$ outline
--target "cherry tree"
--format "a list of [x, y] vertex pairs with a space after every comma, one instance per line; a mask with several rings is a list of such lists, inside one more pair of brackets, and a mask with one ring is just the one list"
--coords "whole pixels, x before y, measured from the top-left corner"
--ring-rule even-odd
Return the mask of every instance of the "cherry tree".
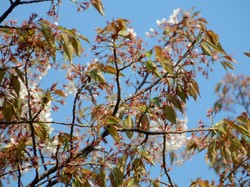
[[[214, 107], [207, 115], [211, 119], [219, 110], [230, 109], [231, 104], [238, 104], [244, 107], [243, 112], [232, 118], [225, 118], [209, 127], [202, 122], [193, 129], [188, 128], [188, 117], [186, 113], [186, 104], [189, 99], [197, 100], [200, 94], [196, 78], [199, 73], [207, 77], [214, 62], [220, 62], [225, 69], [233, 69], [234, 60], [223, 48], [216, 33], [207, 28], [207, 22], [198, 12], [177, 9], [167, 18], [157, 20], [155, 28], [149, 29], [145, 36], [156, 44], [149, 46], [136, 34], [129, 21], [121, 18], [109, 21], [104, 28], [98, 28], [93, 42], [80, 33], [76, 29], [66, 28], [33, 14], [23, 23], [6, 19], [17, 6], [30, 6], [35, 3], [52, 2], [47, 14], [54, 19], [59, 19], [58, 9], [62, 2], [58, 0], [10, 0], [10, 7], [0, 16], [0, 57], [1, 61], [0, 72], [0, 168], [1, 184], [12, 184], [15, 179], [17, 186], [126, 186], [177, 186], [178, 182], [171, 179], [171, 164], [179, 165], [193, 155], [206, 150], [206, 162], [214, 168], [220, 178], [217, 182], [200, 179], [190, 182], [190, 186], [232, 186], [249, 184], [250, 128], [249, 116], [249, 77], [235, 77], [229, 74], [216, 88], [219, 98]], [[100, 0], [73, 2], [79, 11], [88, 9], [91, 5], [104, 17], [104, 7]], [[159, 168], [159, 176], [151, 175], [152, 168]], [[60, 120], [53, 120], [53, 114], [61, 115]], [[56, 74], [65, 78], [54, 79]], [[41, 84], [46, 79], [46, 85]]]

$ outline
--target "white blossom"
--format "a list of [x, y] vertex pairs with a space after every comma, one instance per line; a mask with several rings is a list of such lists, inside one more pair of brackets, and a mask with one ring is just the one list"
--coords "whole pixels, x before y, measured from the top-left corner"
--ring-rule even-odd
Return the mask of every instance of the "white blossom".
[[161, 19], [163, 20], [156, 20], [156, 25], [157, 23], [158, 27], [160, 27], [167, 23], [167, 22], [166, 18]]
[[137, 37], [135, 36], [137, 35], [133, 28], [127, 28], [127, 30], [133, 37]]
[[168, 23], [173, 24], [178, 24], [179, 23], [178, 19], [178, 15], [181, 11], [181, 9], [179, 8], [174, 10], [173, 9], [173, 13], [169, 18]]

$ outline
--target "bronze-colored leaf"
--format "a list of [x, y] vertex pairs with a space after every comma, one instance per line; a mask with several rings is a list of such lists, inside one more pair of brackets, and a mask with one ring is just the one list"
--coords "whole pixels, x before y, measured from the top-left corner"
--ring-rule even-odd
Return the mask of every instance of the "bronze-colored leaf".
[[99, 0], [92, 0], [90, 1], [91, 3], [99, 13], [103, 16], [105, 16], [104, 13], [104, 7], [101, 1]]

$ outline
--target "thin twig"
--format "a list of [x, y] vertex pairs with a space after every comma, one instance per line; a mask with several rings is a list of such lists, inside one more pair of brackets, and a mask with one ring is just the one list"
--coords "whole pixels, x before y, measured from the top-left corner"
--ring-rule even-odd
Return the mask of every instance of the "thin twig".
[[162, 131], [148, 131], [135, 128], [128, 129], [126, 128], [118, 128], [117, 131], [124, 132], [135, 132], [144, 134], [149, 135], [159, 135], [176, 134], [181, 134], [194, 132], [211, 131], [216, 131], [219, 129], [217, 128], [200, 128], [184, 130], [178, 130]]

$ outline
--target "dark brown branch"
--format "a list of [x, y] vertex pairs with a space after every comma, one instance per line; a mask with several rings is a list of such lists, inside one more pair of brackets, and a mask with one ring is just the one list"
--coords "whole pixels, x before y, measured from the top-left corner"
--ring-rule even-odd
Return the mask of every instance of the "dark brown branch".
[[[31, 102], [31, 94], [29, 88], [28, 74], [27, 69], [28, 71], [28, 65], [29, 59], [33, 51], [31, 51], [28, 57], [27, 57], [24, 69], [25, 75], [25, 86], [27, 90], [28, 96], [28, 111], [30, 122], [29, 124], [31, 129], [31, 136], [33, 149], [34, 157], [34, 161], [33, 159], [34, 165], [35, 165], [39, 164], [37, 162], [37, 157], [38, 159], [37, 155], [36, 144], [35, 131], [33, 123], [32, 111]], [[38, 168], [36, 168], [36, 174], [35, 178], [37, 178], [39, 175]]]
[[51, 1], [53, 0], [35, 0], [27, 1], [15, 0], [14, 2], [11, 0], [10, 1], [10, 7], [4, 12], [0, 18], [0, 23], [2, 23], [8, 16], [18, 5], [29, 4], [38, 3]]
[[[0, 126], [4, 124], [5, 125], [9, 125], [24, 124], [28, 124], [32, 122], [35, 123], [39, 123], [54, 124], [62, 125], [66, 126], [70, 126], [73, 124], [71, 123], [60, 122], [54, 121], [41, 121], [33, 120], [35, 121], [28, 120], [25, 120], [21, 121], [15, 121], [5, 122], [7, 121], [0, 122]], [[88, 125], [90, 126], [86, 125], [83, 125], [75, 123], [75, 124], [72, 125], [83, 128], [90, 128], [93, 126]]]
[[200, 128], [194, 129], [182, 130], [178, 130], [162, 131], [148, 131], [135, 128], [128, 129], [124, 128], [118, 128], [117, 131], [124, 132], [134, 132], [141, 133], [147, 135], [159, 135], [176, 134], [181, 134], [195, 132], [213, 131], [217, 131], [219, 129], [217, 128]]
[[164, 134], [163, 137], [163, 147], [162, 156], [163, 164], [164, 172], [168, 179], [168, 181], [170, 185], [168, 186], [173, 187], [175, 186], [173, 185], [172, 180], [168, 172], [169, 172], [167, 168], [166, 160], [165, 156], [166, 150], [166, 134]]
[[10, 7], [4, 12], [0, 18], [0, 22], [1, 24], [14, 9], [16, 7], [20, 4], [20, 0], [16, 0], [16, 1], [11, 3]]

